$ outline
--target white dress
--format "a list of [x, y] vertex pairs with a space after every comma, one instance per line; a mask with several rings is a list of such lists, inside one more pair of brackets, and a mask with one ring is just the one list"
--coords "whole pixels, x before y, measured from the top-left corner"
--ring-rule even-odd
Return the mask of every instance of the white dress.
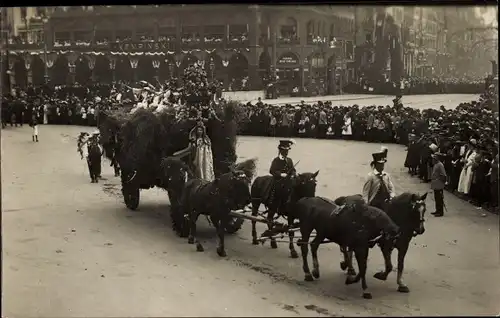
[[351, 118], [347, 116], [345, 117], [344, 118], [344, 123], [345, 123], [342, 131], [342, 135], [348, 135], [348, 136], [352, 135], [352, 133]]
[[44, 113], [43, 118], [43, 124], [48, 124], [48, 105], [44, 105], [43, 108]]
[[472, 183], [474, 171], [473, 173], [472, 168], [477, 154], [474, 150], [466, 157], [466, 161], [460, 175], [459, 182], [457, 190], [460, 193], [468, 194]]
[[213, 162], [213, 157], [212, 153], [211, 144], [207, 136], [206, 139], [198, 138], [196, 141], [196, 151], [194, 160], [194, 164], [196, 168], [196, 177], [204, 180], [212, 182], [215, 178]]

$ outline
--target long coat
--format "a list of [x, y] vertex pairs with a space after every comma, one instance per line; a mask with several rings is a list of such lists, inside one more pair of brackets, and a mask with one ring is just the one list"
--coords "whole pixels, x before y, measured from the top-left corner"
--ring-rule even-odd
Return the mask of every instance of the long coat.
[[475, 151], [473, 151], [467, 154], [466, 155], [466, 161], [461, 173], [460, 176], [458, 187], [457, 191], [461, 193], [467, 194], [469, 193], [473, 178], [474, 171], [473, 173], [473, 169], [472, 171], [476, 156], [477, 155]]

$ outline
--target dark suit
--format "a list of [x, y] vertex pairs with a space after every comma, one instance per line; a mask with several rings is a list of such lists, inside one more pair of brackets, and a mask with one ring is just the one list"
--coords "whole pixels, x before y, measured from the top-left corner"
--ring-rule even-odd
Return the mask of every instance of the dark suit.
[[[285, 179], [281, 175], [282, 173], [291, 174], [295, 173], [295, 169], [291, 158], [278, 156], [278, 157], [274, 158], [271, 165], [269, 172], [273, 177], [273, 181], [271, 186], [269, 196], [270, 194], [270, 201], [273, 202], [276, 196], [279, 201], [283, 193], [279, 190], [283, 188]], [[278, 191], [278, 193], [275, 192]]]
[[435, 204], [436, 210], [436, 214], [443, 214], [444, 202], [444, 197], [443, 190], [446, 184], [447, 176], [444, 166], [442, 162], [438, 161], [439, 162], [435, 163], [432, 169], [431, 180], [431, 187], [434, 191]]

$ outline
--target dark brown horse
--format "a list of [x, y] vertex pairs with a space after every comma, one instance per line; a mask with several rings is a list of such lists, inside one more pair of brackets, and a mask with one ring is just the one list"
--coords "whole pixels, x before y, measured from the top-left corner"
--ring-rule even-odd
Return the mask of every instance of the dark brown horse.
[[[398, 258], [397, 277], [398, 291], [405, 293], [409, 292], [409, 288], [403, 283], [404, 260], [409, 247], [410, 242], [413, 237], [424, 233], [425, 229], [424, 225], [425, 219], [426, 205], [425, 201], [428, 194], [420, 195], [406, 192], [392, 199], [387, 206], [386, 213], [400, 229], [396, 240], [389, 240], [382, 238], [377, 242], [382, 252], [385, 263], [385, 270], [378, 272], [374, 275], [375, 278], [385, 281], [393, 268], [391, 257], [395, 247], [398, 251]], [[353, 271], [352, 262], [352, 251], [347, 251], [343, 250], [344, 260], [340, 265], [343, 270], [348, 268], [351, 273]], [[342, 197], [335, 200], [342, 204], [348, 204], [353, 201], [353, 197]]]
[[[171, 207], [172, 226], [179, 236], [183, 237], [187, 237], [189, 227], [181, 225], [187, 221], [187, 219], [183, 217], [182, 213], [178, 214], [180, 207], [180, 202], [183, 190], [188, 180], [193, 178], [193, 173], [187, 164], [179, 158], [173, 157], [168, 157], [161, 160], [160, 167], [163, 175], [161, 187], [167, 190]], [[175, 216], [181, 216], [176, 218]]]
[[[295, 176], [288, 176], [281, 184], [277, 186], [275, 198], [271, 203], [269, 196], [269, 190], [273, 181], [273, 176], [260, 176], [256, 178], [251, 187], [252, 207], [252, 216], [257, 216], [260, 205], [264, 204], [267, 209], [265, 214], [268, 222], [268, 229], [272, 231], [272, 226], [275, 215], [286, 217], [288, 224], [288, 228], [292, 228], [294, 222], [296, 218], [291, 207], [300, 199], [304, 197], [314, 197], [319, 171], [312, 173], [302, 173]], [[290, 255], [293, 259], [299, 257], [293, 245], [294, 231], [289, 231], [289, 243]], [[252, 221], [252, 243], [256, 246], [258, 243], [256, 228], [256, 221]], [[277, 248], [276, 240], [272, 237], [271, 242], [271, 248]]]
[[200, 215], [206, 215], [216, 229], [218, 238], [217, 251], [218, 255], [222, 257], [226, 256], [224, 241], [224, 235], [231, 219], [230, 214], [231, 210], [241, 209], [250, 203], [250, 195], [248, 178], [244, 172], [239, 170], [235, 170], [221, 175], [211, 182], [199, 179], [192, 179], [186, 182], [182, 195], [180, 205], [183, 212], [183, 216], [188, 218], [189, 222], [189, 236], [188, 243], [192, 244], [196, 244], [197, 251], [204, 251], [203, 247], [196, 237], [196, 224], [197, 220]]
[[408, 193], [404, 193], [399, 196], [395, 197], [388, 206], [387, 213], [392, 220], [400, 227], [400, 234], [395, 242], [393, 241], [380, 240], [379, 245], [383, 255], [385, 263], [385, 270], [379, 272], [374, 275], [375, 278], [386, 281], [388, 275], [393, 269], [391, 258], [392, 252], [395, 247], [398, 251], [397, 278], [398, 292], [409, 293], [409, 288], [403, 281], [404, 261], [412, 238], [418, 235], [422, 235], [425, 231], [424, 222], [425, 222], [426, 202], [427, 192], [423, 195]]
[[[312, 281], [314, 277], [319, 279], [320, 275], [317, 252], [320, 244], [326, 240], [336, 243], [347, 251], [353, 251], [358, 264], [359, 272], [356, 276], [347, 276], [346, 284], [358, 283], [361, 279], [364, 298], [371, 298], [366, 281], [367, 262], [369, 249], [381, 236], [389, 241], [395, 237], [399, 230], [397, 225], [389, 218], [385, 212], [377, 208], [366, 205], [360, 197], [356, 196], [354, 198], [347, 200], [345, 205], [339, 206], [329, 199], [318, 197], [301, 198], [295, 205], [295, 209], [300, 222], [300, 231], [302, 236], [299, 240], [303, 261], [303, 269], [306, 281]], [[307, 259], [309, 239], [313, 230], [317, 231], [316, 235], [310, 244], [313, 261], [313, 270], [311, 275]]]

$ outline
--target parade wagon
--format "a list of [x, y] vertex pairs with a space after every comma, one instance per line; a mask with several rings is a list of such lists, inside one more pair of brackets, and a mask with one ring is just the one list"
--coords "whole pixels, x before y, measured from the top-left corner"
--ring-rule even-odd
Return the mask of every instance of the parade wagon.
[[[179, 103], [167, 103], [159, 107], [139, 107], [125, 111], [119, 108], [111, 111], [104, 111], [99, 114], [99, 128], [106, 157], [119, 165], [123, 198], [127, 208], [134, 210], [138, 208], [140, 200], [140, 190], [158, 187], [168, 191], [171, 204], [171, 213], [174, 220], [179, 210], [177, 206], [180, 194], [179, 184], [174, 182], [180, 171], [174, 171], [178, 167], [192, 168], [192, 157], [176, 155], [184, 152], [190, 142], [190, 133], [201, 121], [206, 128], [206, 132], [211, 141], [215, 176], [228, 172], [235, 164], [237, 158], [235, 149], [237, 126], [235, 116], [238, 104], [233, 102], [213, 103], [213, 95], [207, 91], [198, 91], [204, 85], [192, 85], [206, 81], [204, 71], [192, 66], [184, 76], [184, 86], [179, 91]], [[228, 224], [227, 233], [234, 233], [240, 229], [243, 222], [242, 218], [235, 218]], [[184, 236], [188, 228], [181, 226]], [[170, 163], [178, 164], [171, 168]]]

